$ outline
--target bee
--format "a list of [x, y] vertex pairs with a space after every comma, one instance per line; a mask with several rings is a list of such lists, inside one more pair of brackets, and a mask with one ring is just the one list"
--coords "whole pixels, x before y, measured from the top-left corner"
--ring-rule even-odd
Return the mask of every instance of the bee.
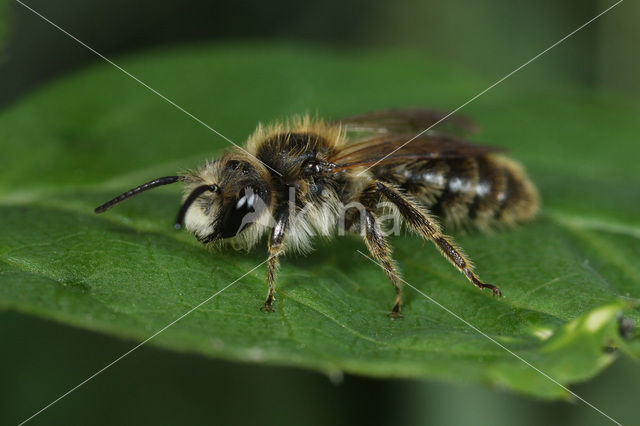
[[[382, 215], [391, 212], [391, 216], [424, 239], [432, 241], [442, 254], [476, 287], [492, 291], [493, 295], [501, 296], [500, 288], [479, 280], [469, 259], [442, 230], [441, 226], [486, 231], [533, 219], [539, 207], [539, 194], [519, 164], [500, 155], [503, 149], [470, 143], [463, 138], [477, 131], [477, 126], [468, 119], [457, 115], [447, 119], [443, 113], [427, 109], [402, 109], [375, 112], [332, 121], [302, 116], [268, 126], [259, 125], [243, 148], [235, 147], [196, 170], [156, 179], [129, 190], [95, 209], [95, 213], [101, 213], [130, 198], [150, 189], [178, 182], [184, 183], [184, 195], [175, 223], [177, 230], [184, 225], [201, 243], [216, 246], [231, 245], [249, 250], [267, 234], [267, 297], [261, 310], [273, 312], [279, 258], [287, 251], [307, 252], [315, 236], [334, 237], [338, 228], [361, 235], [370, 253], [382, 267], [395, 292], [395, 300], [390, 315], [393, 319], [401, 316], [402, 293], [401, 282], [381, 221]], [[415, 134], [427, 126], [434, 126], [429, 132]]]

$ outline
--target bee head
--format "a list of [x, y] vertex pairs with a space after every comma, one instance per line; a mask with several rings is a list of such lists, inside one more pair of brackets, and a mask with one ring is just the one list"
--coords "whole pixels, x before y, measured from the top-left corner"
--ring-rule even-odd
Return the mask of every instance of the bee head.
[[179, 229], [184, 221], [186, 229], [194, 234], [200, 242], [207, 243], [222, 239], [232, 238], [244, 231], [258, 221], [267, 210], [270, 200], [270, 195], [267, 184], [256, 166], [244, 159], [224, 158], [207, 165], [197, 173], [188, 177], [182, 206], [178, 214], [175, 226]]
[[234, 237], [260, 220], [267, 211], [271, 198], [267, 181], [269, 177], [261, 164], [257, 162], [253, 163], [250, 158], [241, 157], [235, 158], [229, 154], [220, 160], [209, 163], [197, 172], [176, 176], [168, 176], [155, 179], [131, 189], [95, 208], [95, 213], [102, 213], [127, 200], [151, 189], [183, 181], [186, 185], [182, 204], [175, 222], [175, 228], [180, 229], [183, 223], [201, 242], [205, 243]]

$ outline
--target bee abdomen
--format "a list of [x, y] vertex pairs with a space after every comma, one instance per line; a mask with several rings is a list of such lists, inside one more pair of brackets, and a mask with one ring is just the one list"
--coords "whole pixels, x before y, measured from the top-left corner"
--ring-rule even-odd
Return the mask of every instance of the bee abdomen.
[[[485, 231], [501, 224], [512, 226], [520, 222], [530, 220], [534, 217], [539, 205], [539, 197], [536, 189], [527, 177], [519, 164], [511, 160], [497, 156], [484, 156], [465, 160], [472, 160], [476, 167], [470, 168], [476, 172], [476, 179], [468, 180], [473, 186], [471, 201], [468, 192], [463, 199], [459, 194], [454, 199], [451, 194], [457, 187], [450, 184], [461, 177], [455, 174], [450, 175], [447, 188], [442, 195], [442, 199], [434, 206], [435, 212], [443, 216], [446, 225], [461, 226], [465, 228], [468, 224]], [[463, 203], [466, 203], [464, 207], [459, 206]], [[455, 160], [455, 164], [462, 160]], [[456, 203], [451, 203], [452, 198]]]
[[405, 191], [416, 198], [432, 213], [441, 217], [446, 227], [465, 228], [472, 226], [486, 231], [501, 224], [513, 225], [519, 222], [532, 219], [538, 209], [539, 199], [537, 191], [518, 164], [503, 157], [489, 156], [482, 157], [420, 161], [412, 164], [378, 169], [376, 174], [382, 179], [398, 185]]
[[479, 163], [476, 158], [463, 158], [457, 159], [447, 160], [448, 169], [446, 184], [443, 190], [430, 209], [435, 214], [443, 218], [446, 227], [464, 228], [469, 223], [471, 210], [477, 197], [480, 180], [480, 172]]
[[536, 188], [526, 175], [522, 167], [518, 163], [503, 157], [486, 157], [494, 171], [501, 170], [504, 177], [502, 183], [495, 186], [500, 190], [495, 192], [497, 204], [483, 211], [482, 197], [478, 198], [480, 205], [477, 211], [475, 220], [481, 225], [491, 225], [496, 222], [511, 226], [517, 223], [533, 219], [539, 208], [539, 195]]

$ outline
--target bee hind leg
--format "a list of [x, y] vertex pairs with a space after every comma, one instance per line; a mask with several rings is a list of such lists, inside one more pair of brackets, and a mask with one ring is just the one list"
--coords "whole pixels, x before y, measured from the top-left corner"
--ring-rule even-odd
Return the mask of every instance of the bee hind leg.
[[476, 286], [482, 289], [486, 288], [491, 290], [494, 296], [501, 296], [502, 294], [498, 287], [483, 282], [474, 274], [472, 265], [465, 256], [446, 236], [442, 234], [440, 228], [435, 220], [431, 218], [429, 214], [423, 211], [420, 207], [391, 187], [381, 182], [376, 182], [376, 189], [381, 193], [392, 203], [398, 208], [399, 212], [409, 226], [410, 226], [420, 235], [424, 238], [431, 240], [448, 260]]

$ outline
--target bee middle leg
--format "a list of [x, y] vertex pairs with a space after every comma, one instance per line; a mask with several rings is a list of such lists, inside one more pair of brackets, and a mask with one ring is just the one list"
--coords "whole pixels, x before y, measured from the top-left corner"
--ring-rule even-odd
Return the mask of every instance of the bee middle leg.
[[486, 288], [491, 290], [494, 295], [501, 296], [501, 291], [496, 286], [482, 282], [475, 274], [472, 266], [465, 256], [446, 236], [442, 234], [438, 225], [432, 218], [417, 205], [405, 197], [398, 191], [382, 182], [376, 182], [376, 189], [398, 208], [399, 212], [408, 224], [421, 236], [432, 241], [448, 260], [476, 286], [482, 289]]
[[288, 206], [286, 206], [277, 210], [275, 223], [268, 242], [269, 257], [267, 261], [267, 282], [269, 287], [267, 298], [261, 310], [265, 312], [273, 312], [273, 303], [275, 299], [275, 278], [279, 263], [278, 257], [284, 252], [284, 239], [287, 227], [289, 215]]
[[381, 230], [375, 215], [371, 210], [366, 209], [360, 213], [361, 215], [361, 225], [364, 229], [364, 240], [370, 252], [373, 256], [379, 262], [394, 288], [396, 295], [394, 305], [389, 315], [393, 319], [402, 317], [401, 313], [402, 293], [401, 282], [394, 262], [391, 256], [391, 249], [386, 239]]

